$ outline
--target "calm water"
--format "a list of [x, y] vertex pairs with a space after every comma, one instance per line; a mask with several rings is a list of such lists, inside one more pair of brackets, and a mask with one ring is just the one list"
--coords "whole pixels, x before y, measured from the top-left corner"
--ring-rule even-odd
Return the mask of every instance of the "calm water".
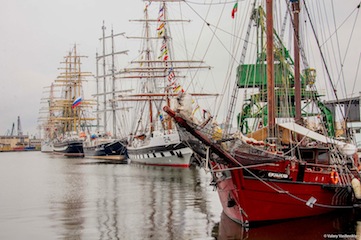
[[355, 239], [360, 224], [352, 213], [336, 214], [279, 223], [245, 230], [223, 215], [217, 195], [209, 185], [210, 177], [201, 169], [182, 169], [149, 167], [134, 165], [100, 164], [91, 159], [67, 159], [37, 152], [20, 152], [16, 153], [0, 153], [0, 239], [167, 239]]

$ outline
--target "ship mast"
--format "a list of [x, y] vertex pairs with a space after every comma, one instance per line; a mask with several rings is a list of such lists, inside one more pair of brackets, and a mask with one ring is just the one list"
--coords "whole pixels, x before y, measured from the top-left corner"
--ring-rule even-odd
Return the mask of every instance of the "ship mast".
[[[81, 65], [80, 56], [77, 55], [76, 46], [74, 46], [74, 67], [76, 72], [74, 72], [76, 76], [75, 85], [74, 99], [82, 95], [81, 88], [82, 84], [81, 69]], [[78, 124], [80, 128], [80, 124], [81, 114], [80, 108], [74, 108], [74, 112], [76, 113], [76, 117], [74, 117], [74, 120], [73, 131], [77, 131], [78, 127]]]
[[[150, 53], [150, 28], [148, 20], [149, 20], [148, 9], [149, 8], [146, 8], [145, 13], [145, 31], [146, 37], [146, 58], [147, 60], [151, 60]], [[154, 130], [153, 122], [153, 118], [152, 103], [151, 98], [150, 97], [148, 101], [149, 105], [149, 114], [150, 130], [151, 134]], [[149, 62], [147, 63], [148, 67], [151, 67], [151, 62]], [[147, 80], [147, 87], [149, 87], [149, 84]], [[149, 90], [151, 89], [147, 89], [148, 92], [153, 92]], [[150, 74], [149, 72], [148, 75]], [[151, 74], [153, 75], [152, 72]], [[150, 79], [152, 79], [151, 77]]]
[[61, 111], [59, 116], [53, 118], [55, 122], [60, 122], [62, 130], [61, 132], [64, 133], [71, 131], [77, 132], [81, 126], [80, 124], [88, 120], [94, 120], [94, 118], [88, 118], [81, 115], [85, 107], [89, 107], [93, 105], [91, 101], [83, 99], [81, 106], [75, 107], [73, 109], [72, 105], [75, 99], [82, 96], [82, 85], [83, 77], [91, 76], [91, 73], [81, 71], [81, 58], [86, 56], [81, 56], [77, 55], [76, 46], [75, 44], [73, 48], [68, 55], [64, 57], [65, 61], [61, 63], [65, 65], [65, 68], [58, 68], [60, 69], [64, 69], [64, 72], [59, 75], [55, 81], [55, 82], [60, 84], [53, 85], [56, 86], [63, 87], [63, 96], [59, 99], [53, 103], [52, 109], [56, 110]]
[[300, 5], [298, 0], [291, 0], [292, 4], [293, 17], [294, 37], [294, 62], [295, 80], [294, 78], [295, 84], [295, 121], [298, 122], [301, 120], [301, 90], [300, 71], [300, 67], [299, 38], [299, 17]]
[[[125, 32], [121, 33], [114, 34], [113, 28], [111, 31], [111, 35], [106, 36], [105, 31], [106, 28], [103, 21], [102, 32], [102, 38], [98, 39], [102, 41], [102, 55], [96, 54], [97, 66], [97, 94], [96, 92], [97, 100], [97, 104], [99, 107], [99, 96], [103, 94], [103, 126], [104, 132], [107, 132], [107, 112], [110, 111], [112, 112], [112, 133], [114, 138], [117, 138], [116, 123], [117, 118], [116, 117], [116, 112], [117, 108], [114, 100], [116, 96], [116, 88], [115, 84], [116, 78], [115, 55], [122, 54], [127, 54], [128, 50], [123, 51], [115, 52], [115, 37], [120, 36], [124, 36]], [[109, 38], [111, 39], [111, 53], [106, 53], [106, 45], [105, 41]], [[111, 57], [111, 66], [110, 73], [111, 74], [107, 73], [106, 62], [106, 57]], [[111, 83], [111, 91], [107, 93], [107, 77], [111, 77], [112, 82]], [[99, 71], [98, 70], [98, 63], [101, 59], [103, 68], [101, 77], [98, 75]], [[99, 93], [99, 79], [103, 78], [103, 93]], [[111, 108], [107, 110], [107, 102], [111, 101]], [[97, 109], [97, 115], [99, 116], [100, 111], [98, 106]], [[111, 99], [107, 99], [109, 94], [111, 94]], [[99, 120], [97, 123], [97, 127], [99, 130]]]
[[267, 26], [266, 30], [267, 38], [267, 51], [266, 49], [267, 57], [267, 84], [268, 116], [268, 132], [269, 130], [268, 136], [271, 141], [274, 140], [275, 134], [275, 95], [274, 72], [274, 66], [273, 43], [273, 0], [266, 0], [266, 14]]
[[[104, 132], [107, 132], [107, 120], [106, 103], [106, 68], [106, 62], [105, 57], [104, 57], [103, 58], [103, 90], [104, 94], [103, 98], [104, 100], [103, 105], [104, 113], [103, 120], [103, 124]], [[105, 40], [104, 42], [105, 36], [105, 30], [104, 21], [103, 24], [102, 28], [103, 40], [103, 45], [102, 43], [103, 49], [102, 47], [103, 52], [103, 56], [105, 56]]]
[[[146, 113], [147, 127], [147, 132], [151, 133], [155, 130], [157, 121], [161, 121], [161, 127], [163, 131], [168, 131], [174, 128], [171, 119], [163, 118], [160, 107], [162, 104], [169, 106], [172, 98], [185, 91], [177, 80], [187, 77], [180, 74], [182, 70], [200, 69], [204, 68], [209, 69], [209, 66], [203, 66], [204, 61], [188, 60], [175, 60], [169, 23], [176, 22], [189, 22], [189, 20], [177, 19], [169, 19], [167, 3], [183, 2], [180, 0], [153, 0], [151, 3], [159, 2], [158, 18], [150, 18], [152, 11], [147, 3], [144, 12], [144, 18], [137, 20], [130, 20], [136, 22], [142, 22], [144, 26], [143, 36], [139, 37], [127, 37], [142, 40], [141, 59], [133, 61], [130, 64], [138, 64], [140, 66], [125, 68], [123, 74], [120, 78], [127, 79], [139, 79], [141, 86], [139, 90], [141, 94], [123, 95], [119, 96], [118, 101], [141, 101], [145, 102], [139, 114]], [[133, 135], [136, 135], [142, 123], [143, 117], [138, 122], [134, 122]]]

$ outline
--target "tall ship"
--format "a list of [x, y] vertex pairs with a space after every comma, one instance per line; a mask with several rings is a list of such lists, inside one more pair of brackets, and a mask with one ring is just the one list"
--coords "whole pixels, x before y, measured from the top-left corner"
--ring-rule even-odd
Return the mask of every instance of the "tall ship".
[[[50, 151], [51, 145], [53, 149], [52, 152], [55, 154], [62, 155], [68, 157], [84, 157], [83, 142], [88, 138], [87, 133], [92, 122], [96, 119], [90, 116], [90, 110], [94, 104], [93, 101], [85, 99], [82, 84], [86, 77], [93, 76], [88, 72], [83, 72], [81, 69], [81, 60], [84, 56], [78, 55], [76, 46], [74, 46], [64, 58], [62, 71], [50, 88], [50, 97], [48, 101], [48, 115], [43, 126], [45, 134], [45, 138], [42, 145], [43, 151]], [[55, 96], [55, 90], [58, 95], [59, 96]]]
[[128, 50], [122, 51], [117, 51], [116, 45], [118, 38], [123, 37], [125, 33], [114, 33], [113, 28], [110, 35], [106, 35], [106, 28], [103, 22], [102, 31], [102, 37], [99, 39], [101, 43], [102, 49], [101, 53], [96, 53], [96, 94], [94, 95], [96, 99], [96, 125], [89, 138], [83, 143], [85, 156], [98, 159], [113, 160], [120, 160], [127, 164], [128, 160], [128, 157], [126, 145], [127, 132], [125, 131], [128, 129], [127, 124], [126, 115], [129, 108], [120, 104], [115, 101], [116, 95], [127, 90], [123, 90], [117, 80], [117, 74], [119, 71], [116, 64], [118, 55], [127, 54]]
[[41, 138], [42, 139], [41, 144], [41, 152], [46, 153], [52, 153], [53, 151], [53, 142], [55, 131], [56, 126], [55, 122], [54, 107], [54, 83], [53, 83], [48, 87], [46, 87], [44, 93], [47, 95], [41, 98], [41, 108], [39, 111], [39, 116], [38, 121]]
[[[279, 35], [273, 23], [273, 9], [277, 8], [272, 0], [262, 4], [255, 0], [250, 6], [251, 12], [244, 38], [244, 46], [237, 69], [235, 85], [231, 98], [224, 128], [210, 124], [201, 124], [189, 117], [184, 104], [179, 108], [164, 107], [165, 112], [174, 119], [181, 128], [189, 134], [189, 139], [198, 139], [199, 145], [192, 145], [203, 160], [204, 167], [213, 175], [212, 185], [216, 188], [225, 214], [234, 221], [245, 226], [272, 221], [282, 220], [320, 215], [331, 211], [358, 208], [361, 199], [360, 176], [361, 165], [354, 144], [347, 140], [336, 139], [333, 115], [321, 100], [321, 96], [316, 88], [316, 69], [309, 66], [299, 28], [299, 21], [301, 9], [307, 10], [307, 2], [295, 0], [287, 1], [286, 11], [291, 23], [290, 33], [293, 37], [293, 58], [282, 40], [282, 33]], [[242, 110], [238, 115], [237, 131], [231, 131], [230, 124], [234, 114], [239, 89], [251, 91], [253, 88], [257, 90], [245, 97]], [[253, 33], [257, 36], [253, 42], [250, 37]], [[236, 4], [231, 16], [238, 10]], [[253, 57], [254, 63], [245, 63]], [[249, 52], [252, 48], [257, 52]], [[255, 43], [255, 48], [249, 45]], [[306, 20], [311, 22], [313, 17]], [[301, 71], [301, 64], [305, 68]], [[328, 70], [326, 76], [330, 78]], [[321, 49], [320, 55], [324, 56]]]
[[[174, 39], [170, 36], [171, 31], [170, 28], [172, 24], [183, 24], [189, 20], [173, 19], [174, 15], [168, 11], [169, 4], [179, 4], [183, 1], [151, 1], [145, 3], [144, 12], [144, 18], [139, 20], [131, 20], [143, 24], [143, 35], [139, 37], [128, 36], [128, 38], [141, 40], [141, 46], [140, 53], [137, 59], [132, 61], [130, 66], [125, 68], [119, 77], [124, 80], [130, 80], [138, 83], [135, 87], [135, 93], [126, 94], [126, 93], [119, 95], [118, 102], [129, 102], [132, 106], [131, 114], [132, 118], [132, 123], [127, 147], [128, 153], [132, 163], [157, 166], [184, 167], [189, 167], [191, 163], [192, 149], [187, 146], [181, 139], [178, 129], [171, 119], [163, 116], [162, 110], [162, 106], [176, 103], [175, 99], [184, 92], [186, 91], [186, 86], [191, 83], [191, 77], [190, 72], [202, 69], [208, 69], [201, 60], [193, 60], [189, 59], [183, 60], [176, 59], [176, 51], [172, 44]], [[199, 94], [193, 93], [193, 97], [199, 96]], [[208, 96], [212, 94], [203, 94], [203, 96]]]

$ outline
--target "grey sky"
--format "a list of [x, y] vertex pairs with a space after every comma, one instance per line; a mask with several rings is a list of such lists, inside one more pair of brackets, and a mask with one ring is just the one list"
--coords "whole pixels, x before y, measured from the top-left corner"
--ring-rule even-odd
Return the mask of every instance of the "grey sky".
[[[83, 56], [87, 54], [88, 58], [83, 60], [83, 70], [95, 72], [95, 54], [99, 46], [99, 38], [101, 34], [101, 27], [104, 20], [108, 28], [112, 25], [115, 32], [125, 32], [130, 35], [135, 32], [135, 25], [129, 22], [129, 19], [142, 18], [144, 3], [140, 0], [63, 0], [59, 1], [39, 0], [10, 0], [2, 2], [0, 10], [0, 29], [1, 33], [0, 44], [0, 78], [1, 82], [0, 95], [0, 135], [4, 135], [11, 126], [17, 120], [17, 116], [21, 117], [23, 133], [36, 134], [37, 120], [43, 88], [51, 84], [53, 80], [57, 77], [59, 64], [75, 42], [78, 46], [78, 50]], [[343, 20], [359, 2], [355, 0], [334, 0], [338, 11], [344, 10]], [[353, 45], [354, 57], [354, 68], [358, 60], [361, 49], [359, 45]], [[210, 55], [210, 65], [214, 66], [217, 62], [212, 56], [217, 56], [217, 48]], [[230, 11], [233, 4], [229, 4], [225, 12], [230, 20]], [[361, 43], [359, 27], [354, 36]], [[357, 70], [353, 69], [349, 77], [353, 81]], [[361, 91], [361, 86], [356, 85], [357, 91]], [[124, 47], [132, 52], [138, 49], [130, 49], [126, 46]], [[226, 52], [218, 47], [218, 51], [224, 53]], [[360, 18], [357, 24], [361, 27]], [[192, 2], [204, 2], [195, 0]], [[349, 24], [354, 23], [350, 20]]]
[[83, 70], [95, 72], [95, 55], [101, 34], [101, 28], [103, 20], [108, 24], [112, 24], [115, 31], [124, 31], [128, 30], [122, 25], [130, 25], [128, 20], [136, 15], [141, 16], [143, 1], [77, 0], [63, 0], [59, 1], [37, 0], [15, 0], [13, 1], [2, 1], [0, 12], [0, 28], [1, 32], [0, 45], [0, 77], [1, 81], [0, 96], [1, 103], [0, 108], [0, 135], [3, 135], [20, 116], [24, 133], [35, 134], [37, 119], [43, 87], [49, 86], [59, 73], [58, 68], [63, 58], [74, 43], [78, 44], [78, 50], [83, 56], [87, 54], [88, 58], [83, 60]]

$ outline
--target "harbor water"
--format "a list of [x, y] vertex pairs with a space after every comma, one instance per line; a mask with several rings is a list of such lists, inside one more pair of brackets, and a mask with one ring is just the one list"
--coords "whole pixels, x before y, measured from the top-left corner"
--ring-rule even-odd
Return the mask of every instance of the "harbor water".
[[361, 225], [354, 211], [343, 213], [336, 212], [331, 214], [258, 226], [247, 229], [233, 222], [224, 215], [216, 193], [210, 183], [210, 176], [203, 169], [193, 168], [188, 169], [153, 167], [129, 164], [111, 164], [97, 160], [84, 158], [75, 159], [65, 158], [39, 152], [9, 152], [0, 154], [0, 239], [151, 239], [344, 239], [360, 239]]

